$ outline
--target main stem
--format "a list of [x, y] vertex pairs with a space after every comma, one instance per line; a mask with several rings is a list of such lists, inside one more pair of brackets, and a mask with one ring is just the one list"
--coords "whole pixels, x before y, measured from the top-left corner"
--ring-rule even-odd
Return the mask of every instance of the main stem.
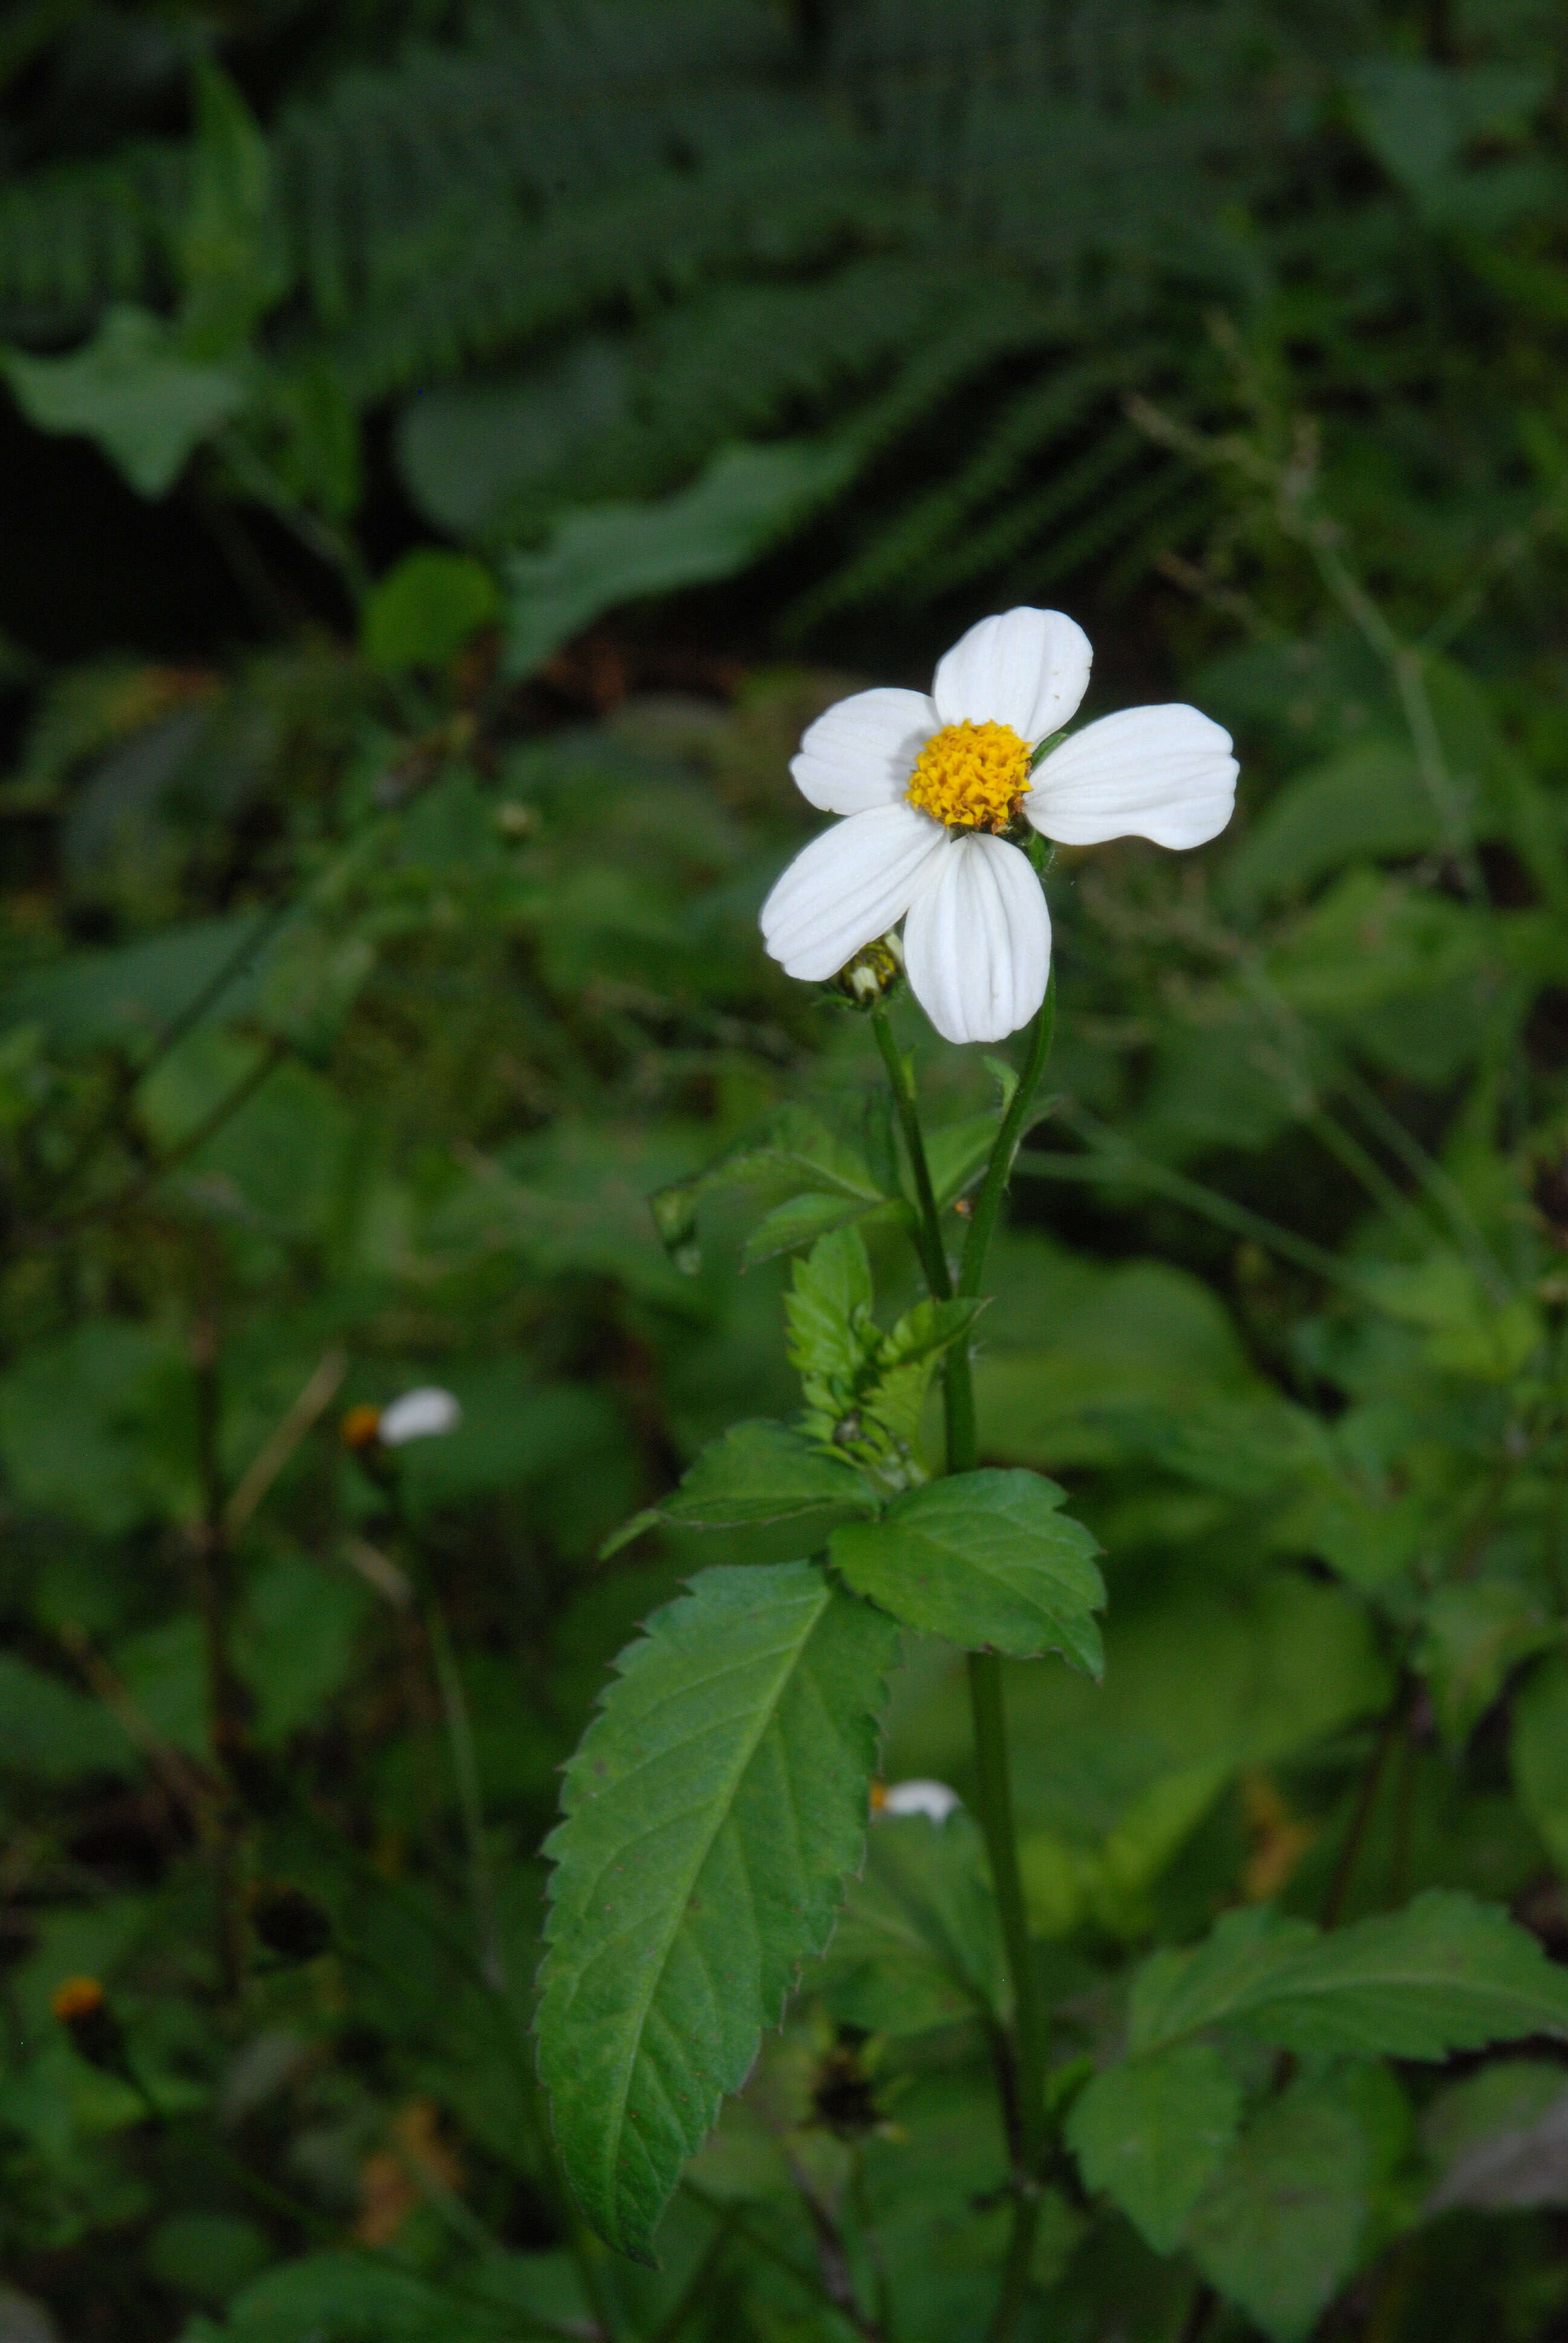
[[[1017, 2197], [1002, 2289], [990, 2329], [989, 2343], [1006, 2343], [1024, 2302], [1040, 2203], [1040, 2181], [1048, 2144], [1044, 2094], [1047, 2038], [1045, 2016], [1030, 1938], [1018, 1856], [1000, 1660], [994, 1653], [972, 1653], [967, 1659], [975, 1744], [979, 1817], [988, 1853], [1014, 2001]], [[960, 1295], [978, 1294], [1006, 1185], [1050, 1050], [1055, 1027], [1055, 971], [1031, 1030], [1025, 1065], [1006, 1111], [973, 1208], [956, 1287]], [[933, 1297], [946, 1299], [956, 1291], [929, 1170], [911, 1074], [898, 1049], [883, 1008], [873, 1011], [874, 1030], [893, 1092], [919, 1208], [919, 1252]], [[947, 1353], [945, 1378], [947, 1468], [950, 1473], [975, 1470], [979, 1451], [969, 1342], [961, 1336]]]

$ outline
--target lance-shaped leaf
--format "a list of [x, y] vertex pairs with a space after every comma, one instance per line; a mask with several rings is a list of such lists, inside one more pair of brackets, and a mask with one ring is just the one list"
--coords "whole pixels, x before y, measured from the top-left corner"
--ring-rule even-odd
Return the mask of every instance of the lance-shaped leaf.
[[1186, 2043], [1107, 2068], [1093, 2078], [1073, 2106], [1066, 2131], [1088, 2187], [1107, 2192], [1158, 2253], [1171, 2253], [1179, 2245], [1190, 2213], [1222, 2161], [1238, 2132], [1241, 2109], [1241, 2089], [1211, 2045]]
[[877, 1511], [879, 1496], [859, 1470], [784, 1423], [760, 1418], [735, 1424], [701, 1452], [673, 1493], [625, 1523], [604, 1544], [599, 1557], [604, 1560], [648, 1529], [661, 1523], [686, 1528], [731, 1530], [788, 1524], [798, 1532], [804, 1552], [815, 1551], [836, 1523]]
[[1433, 1890], [1398, 1913], [1371, 1918], [1325, 1936], [1302, 1922], [1281, 1922], [1257, 1910], [1227, 1915], [1206, 1941], [1189, 1953], [1161, 1952], [1145, 1964], [1132, 1992], [1129, 2038], [1133, 2050], [1149, 2049], [1210, 2027], [1233, 2025], [1282, 2048], [1432, 2059], [1455, 2050], [1540, 2034], [1568, 2036], [1568, 1971], [1549, 1960], [1536, 1939], [1502, 1911], [1460, 1893]]
[[1106, 1600], [1091, 1533], [1059, 1510], [1066, 1493], [1053, 1483], [1025, 1470], [981, 1470], [934, 1482], [897, 1497], [880, 1522], [848, 1524], [832, 1534], [829, 1558], [849, 1584], [911, 1628], [940, 1635], [968, 1649], [993, 1649], [1020, 1658], [1056, 1651], [1091, 1675], [1099, 1675], [1103, 1662], [1094, 1613]]
[[884, 1676], [897, 1656], [897, 1629], [806, 1563], [705, 1572], [618, 1660], [619, 1674], [567, 1771], [563, 1819], [546, 1846], [555, 1864], [538, 2017], [539, 2059], [565, 2170], [590, 2221], [611, 2245], [648, 2261], [652, 2233], [685, 2159], [713, 2127], [722, 2094], [744, 2081], [764, 2027], [777, 2024], [802, 1959], [825, 1949], [847, 1876], [861, 1864]]

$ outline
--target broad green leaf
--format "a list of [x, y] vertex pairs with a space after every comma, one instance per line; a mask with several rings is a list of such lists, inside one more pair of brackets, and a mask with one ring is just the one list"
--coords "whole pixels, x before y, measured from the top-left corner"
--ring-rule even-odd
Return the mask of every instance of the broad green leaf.
[[387, 671], [444, 666], [478, 629], [493, 622], [499, 609], [499, 594], [492, 573], [480, 562], [446, 548], [427, 547], [407, 553], [377, 585], [366, 605], [361, 622], [361, 646], [370, 665]]
[[654, 2229], [680, 2167], [714, 2124], [721, 2096], [745, 2079], [763, 2028], [777, 2024], [801, 1960], [825, 1948], [848, 1875], [861, 1860], [884, 1679], [898, 1653], [897, 1630], [876, 1612], [842, 1594], [812, 1564], [798, 1564], [706, 1572], [619, 1657], [619, 1674], [567, 1771], [563, 1819], [546, 1845], [554, 1862], [538, 2018], [541, 2075], [551, 2097], [558, 2146], [569, 2180], [590, 2220], [611, 2245], [647, 2261]]
[[699, 1454], [672, 1494], [622, 1525], [600, 1549], [604, 1560], [646, 1529], [662, 1522], [688, 1528], [732, 1529], [795, 1523], [811, 1549], [822, 1542], [829, 1529], [847, 1517], [876, 1510], [878, 1494], [857, 1469], [785, 1424], [759, 1418], [734, 1425]]
[[124, 1731], [106, 1709], [71, 1684], [36, 1668], [14, 1654], [0, 1653], [0, 1774], [15, 1774], [38, 1782], [65, 1783], [99, 1773], [124, 1776], [136, 1771], [136, 1756]]
[[100, 445], [142, 497], [158, 498], [172, 487], [197, 446], [246, 403], [246, 385], [236, 368], [187, 357], [163, 321], [146, 310], [125, 305], [110, 306], [90, 342], [65, 357], [35, 357], [12, 349], [0, 355], [0, 369], [26, 417], [39, 429], [56, 434], [83, 434]]
[[967, 1649], [994, 1649], [1020, 1658], [1054, 1650], [1088, 1674], [1098, 1676], [1103, 1663], [1100, 1634], [1091, 1614], [1105, 1602], [1093, 1535], [1060, 1510], [1066, 1493], [1030, 1472], [987, 1470], [947, 1477], [898, 1496], [879, 1523], [849, 1524], [834, 1532], [829, 1549], [832, 1562], [849, 1585], [921, 1634], [940, 1634]]
[[881, 1814], [873, 1823], [864, 1875], [851, 1884], [829, 1954], [825, 1991], [836, 2018], [876, 2033], [911, 2034], [982, 2013], [1005, 2016], [1007, 1992], [1000, 1927], [979, 1830], [961, 1806], [938, 1825], [926, 1816]]
[[657, 503], [608, 502], [570, 511], [557, 523], [550, 544], [538, 552], [514, 555], [508, 567], [511, 602], [504, 658], [508, 675], [518, 679], [537, 671], [559, 647], [608, 608], [643, 597], [724, 578], [749, 566], [844, 483], [857, 461], [851, 448], [804, 439], [724, 448], [693, 485]]
[[1352, 2269], [1367, 2217], [1374, 2164], [1360, 2112], [1332, 2081], [1302, 2078], [1257, 2115], [1191, 2217], [1187, 2242], [1204, 2274], [1221, 2294], [1239, 2305], [1273, 2343], [1300, 2343]]
[[1107, 2192], [1158, 2253], [1171, 2253], [1180, 2242], [1191, 2209], [1216, 2172], [1236, 2136], [1241, 2113], [1241, 2089], [1216, 2051], [1205, 2044], [1182, 2044], [1101, 2070], [1074, 2103], [1066, 2133], [1089, 2187]]
[[1568, 2036], [1568, 1972], [1548, 1959], [1537, 1940], [1500, 1909], [1452, 1891], [1430, 1891], [1400, 1911], [1321, 1936], [1305, 1922], [1283, 1922], [1262, 1911], [1227, 1915], [1205, 1942], [1190, 1953], [1158, 1952], [1146, 1965], [1133, 1989], [1129, 2037], [1134, 2049], [1150, 2048], [1216, 2026], [1238, 2026], [1267, 2041], [1299, 2053], [1340, 2052], [1422, 2060], [1537, 2034]]

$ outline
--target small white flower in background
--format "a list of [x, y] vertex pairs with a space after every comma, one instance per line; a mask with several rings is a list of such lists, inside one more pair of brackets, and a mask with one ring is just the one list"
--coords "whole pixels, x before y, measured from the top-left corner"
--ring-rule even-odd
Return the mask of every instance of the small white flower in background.
[[383, 1447], [397, 1447], [419, 1439], [446, 1434], [457, 1428], [463, 1411], [454, 1393], [438, 1387], [417, 1387], [399, 1396], [380, 1413], [376, 1437]]
[[933, 1824], [941, 1825], [961, 1803], [957, 1793], [948, 1785], [933, 1779], [912, 1778], [884, 1786], [875, 1803], [878, 1813], [897, 1817], [925, 1815]]
[[806, 730], [790, 772], [809, 803], [843, 819], [802, 850], [770, 891], [759, 919], [768, 950], [795, 978], [824, 981], [906, 916], [902, 948], [910, 985], [939, 1032], [953, 1042], [998, 1041], [1029, 1021], [1043, 1000], [1050, 969], [1050, 925], [1042, 889], [1026, 854], [1002, 834], [1025, 823], [1057, 843], [1082, 846], [1135, 834], [1176, 850], [1195, 847], [1218, 834], [1231, 816], [1238, 769], [1227, 732], [1186, 704], [1135, 708], [1095, 720], [1033, 762], [1038, 747], [1071, 719], [1087, 689], [1092, 650], [1078, 624], [1061, 613], [1021, 608], [978, 622], [938, 664], [930, 697], [900, 688], [863, 691], [830, 708]]

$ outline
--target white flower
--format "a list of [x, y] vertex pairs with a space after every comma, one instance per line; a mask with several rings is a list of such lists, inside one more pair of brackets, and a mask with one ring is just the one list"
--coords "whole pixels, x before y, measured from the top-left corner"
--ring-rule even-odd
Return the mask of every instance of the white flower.
[[946, 1784], [933, 1779], [913, 1778], [889, 1785], [881, 1794], [878, 1809], [880, 1813], [893, 1817], [924, 1815], [936, 1825], [941, 1825], [961, 1802], [957, 1793]]
[[419, 1439], [450, 1433], [461, 1421], [462, 1410], [454, 1393], [438, 1387], [417, 1387], [400, 1395], [380, 1413], [376, 1437], [383, 1447], [397, 1447]]
[[844, 818], [805, 848], [773, 887], [759, 918], [768, 950], [795, 978], [824, 981], [908, 914], [902, 942], [910, 984], [939, 1032], [954, 1042], [998, 1041], [1027, 1022], [1043, 1000], [1050, 968], [1050, 926], [1042, 890], [1027, 856], [1001, 833], [1022, 822], [1058, 843], [1082, 845], [1138, 834], [1169, 848], [1195, 848], [1221, 831], [1233, 809], [1237, 768], [1227, 732], [1195, 709], [1181, 704], [1132, 709], [1095, 720], [1032, 763], [1037, 746], [1070, 720], [1086, 691], [1092, 651], [1081, 628], [1062, 613], [1021, 608], [978, 622], [938, 664], [930, 697], [899, 688], [866, 690], [835, 705], [807, 729], [790, 771], [809, 803]]

